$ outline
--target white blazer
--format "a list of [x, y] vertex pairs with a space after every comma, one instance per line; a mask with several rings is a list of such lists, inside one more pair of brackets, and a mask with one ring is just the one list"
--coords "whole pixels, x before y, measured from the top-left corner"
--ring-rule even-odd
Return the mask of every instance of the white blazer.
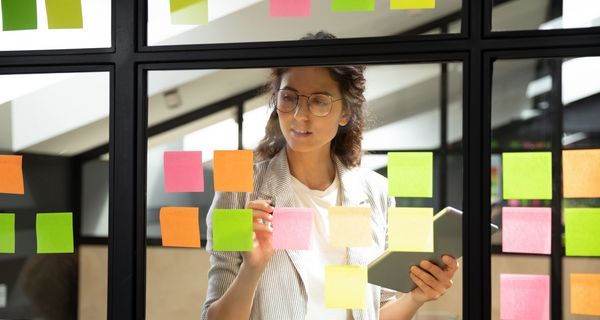
[[[235, 192], [216, 193], [207, 216], [207, 243], [206, 248], [210, 255], [210, 268], [208, 272], [208, 288], [201, 319], [206, 320], [208, 307], [222, 296], [237, 276], [242, 262], [241, 252], [216, 252], [212, 250], [212, 215], [215, 208], [231, 209], [236, 208], [244, 208], [248, 201], [259, 199], [272, 199], [276, 207], [298, 207], [291, 185], [289, 168], [285, 148], [269, 160], [254, 164], [254, 193]], [[305, 285], [305, 267], [298, 250], [277, 250], [269, 262], [257, 286], [250, 316], [251, 320], [305, 320], [307, 309], [307, 295]], [[336, 158], [336, 168], [341, 183], [342, 205], [347, 207], [370, 206], [372, 210], [371, 223], [373, 244], [369, 247], [347, 249], [347, 264], [365, 266], [385, 250], [387, 223], [387, 208], [395, 206], [395, 199], [387, 195], [388, 186], [386, 178], [371, 170], [360, 168], [347, 168]], [[369, 284], [368, 288], [370, 292], [367, 296], [367, 310], [352, 310], [352, 315], [355, 320], [379, 320], [379, 309], [385, 302], [395, 299], [396, 292]]]

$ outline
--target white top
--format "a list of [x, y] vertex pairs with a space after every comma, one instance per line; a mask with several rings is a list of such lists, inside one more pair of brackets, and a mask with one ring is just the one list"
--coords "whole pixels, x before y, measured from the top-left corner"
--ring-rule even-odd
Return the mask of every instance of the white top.
[[303, 257], [306, 264], [306, 285], [308, 298], [306, 320], [320, 319], [335, 320], [347, 320], [349, 312], [345, 309], [333, 309], [325, 307], [324, 286], [325, 266], [334, 265], [345, 265], [346, 259], [346, 252], [345, 248], [339, 248], [331, 247], [328, 242], [329, 236], [329, 229], [328, 208], [331, 206], [341, 205], [341, 200], [339, 192], [340, 182], [336, 173], [334, 181], [325, 191], [313, 190], [309, 188], [292, 176], [292, 188], [298, 202], [302, 207], [314, 209], [313, 231], [311, 242], [311, 250], [303, 251]]

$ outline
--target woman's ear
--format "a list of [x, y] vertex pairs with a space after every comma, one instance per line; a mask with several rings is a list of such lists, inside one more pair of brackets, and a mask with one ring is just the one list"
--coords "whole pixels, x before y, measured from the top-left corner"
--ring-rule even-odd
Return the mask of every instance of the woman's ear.
[[345, 126], [349, 123], [350, 117], [351, 116], [346, 113], [343, 113], [339, 121], [339, 126]]

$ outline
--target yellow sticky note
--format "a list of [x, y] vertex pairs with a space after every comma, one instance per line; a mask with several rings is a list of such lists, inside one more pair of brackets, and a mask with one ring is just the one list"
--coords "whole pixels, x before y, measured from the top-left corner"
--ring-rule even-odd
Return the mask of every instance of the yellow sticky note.
[[371, 223], [371, 209], [364, 207], [330, 207], [328, 211], [329, 215], [329, 231], [330, 229], [329, 241], [330, 245], [336, 247], [367, 247], [372, 244]]
[[600, 316], [600, 274], [570, 274], [570, 289], [571, 313], [576, 314]]
[[363, 266], [327, 266], [325, 270], [325, 282], [324, 286], [325, 292], [325, 307], [330, 308], [357, 309], [366, 309], [366, 297], [368, 276], [367, 273], [367, 267]]
[[410, 252], [434, 252], [434, 246], [433, 208], [402, 208], [394, 207], [388, 209], [388, 247], [391, 251]]
[[390, 0], [390, 10], [413, 9], [435, 9], [435, 0]]

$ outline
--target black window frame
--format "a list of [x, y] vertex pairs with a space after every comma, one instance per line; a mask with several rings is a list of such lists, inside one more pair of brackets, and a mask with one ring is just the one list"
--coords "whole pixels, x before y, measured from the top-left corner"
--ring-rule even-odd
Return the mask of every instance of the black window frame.
[[[168, 46], [147, 46], [145, 42], [147, 30], [147, 0], [112, 0], [112, 48], [62, 50], [19, 51], [0, 52], [0, 74], [97, 71], [109, 71], [111, 84], [110, 113], [109, 216], [108, 319], [145, 319], [146, 261], [146, 186], [147, 118], [147, 70], [238, 68], [355, 63], [458, 62], [463, 63], [463, 147], [464, 161], [463, 208], [466, 213], [463, 223], [464, 254], [463, 275], [463, 313], [465, 319], [491, 319], [491, 256], [489, 227], [490, 215], [481, 213], [490, 212], [490, 187], [490, 171], [491, 99], [493, 62], [498, 59], [553, 58], [600, 56], [600, 28], [495, 32], [491, 30], [492, 0], [463, 0], [461, 11], [453, 16], [461, 19], [461, 32], [456, 34], [422, 35], [409, 34], [385, 37], [342, 39], [298, 42], [290, 41]], [[554, 320], [562, 318], [562, 247], [560, 241], [560, 219], [553, 219], [551, 269], [551, 315]], [[555, 134], [553, 146], [554, 173], [553, 218], [560, 215], [560, 169], [560, 136]], [[555, 124], [562, 128], [562, 113], [555, 112]]]

